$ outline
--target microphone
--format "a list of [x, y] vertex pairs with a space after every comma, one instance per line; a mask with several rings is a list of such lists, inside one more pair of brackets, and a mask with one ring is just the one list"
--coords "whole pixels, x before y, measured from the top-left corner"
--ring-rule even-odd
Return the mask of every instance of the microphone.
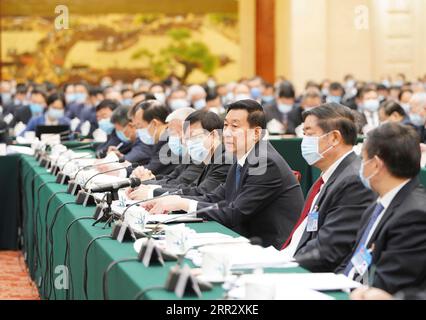
[[87, 190], [86, 187], [88, 183], [89, 182], [95, 177], [100, 175], [112, 172], [121, 170], [126, 169], [130, 167], [135, 168], [139, 166], [139, 164], [137, 163], [131, 163], [131, 164], [124, 167], [117, 168], [101, 172], [99, 172], [90, 177], [85, 183], [82, 188], [86, 190]]
[[125, 162], [125, 161], [124, 157], [120, 157], [119, 160], [116, 160], [107, 162], [103, 162], [95, 164], [89, 165], [83, 167], [78, 170], [74, 177], [74, 181], [75, 180], [80, 172], [87, 169], [101, 165], [106, 165], [116, 163], [121, 163]]
[[143, 203], [154, 200], [171, 195], [175, 195], [182, 194], [182, 190], [180, 189], [173, 192], [167, 192], [161, 195], [154, 197], [150, 199], [141, 200], [134, 203], [128, 206], [123, 212], [121, 216], [121, 220], [124, 221], [126, 212], [132, 207], [140, 204]]
[[101, 185], [94, 188], [90, 189], [90, 192], [95, 193], [111, 192], [124, 188], [129, 187], [133, 188], [137, 187], [141, 185], [141, 180], [138, 178], [130, 178], [125, 180], [106, 184]]
[[153, 228], [152, 234], [154, 235], [158, 230], [160, 225], [162, 224], [166, 224], [179, 220], [183, 218], [197, 218], [197, 216], [198, 214], [208, 210], [214, 209], [218, 209], [219, 207], [217, 203], [216, 203], [212, 205], [195, 211], [190, 213], [183, 214], [179, 214], [179, 215], [169, 219], [165, 220], [161, 222], [157, 222]]
[[67, 193], [71, 194], [76, 195], [77, 193], [81, 188], [82, 187], [78, 184], [76, 182], [78, 175], [80, 172], [89, 168], [98, 166], [99, 165], [104, 165], [116, 163], [122, 163], [125, 161], [124, 157], [120, 157], [119, 160], [112, 161], [108, 162], [103, 162], [91, 165], [83, 166], [85, 167], [80, 168], [74, 176], [74, 178], [73, 180], [69, 182], [69, 187], [67, 191]]
[[62, 167], [62, 171], [64, 171], [66, 165], [73, 161], [74, 160], [82, 159], [85, 158], [93, 156], [90, 154], [86, 154], [86, 155], [74, 158], [69, 159]]

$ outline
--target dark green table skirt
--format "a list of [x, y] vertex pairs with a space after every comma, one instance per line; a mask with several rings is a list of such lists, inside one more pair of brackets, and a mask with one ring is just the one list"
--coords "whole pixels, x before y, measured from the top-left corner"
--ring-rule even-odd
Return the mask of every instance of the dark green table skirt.
[[16, 250], [18, 247], [18, 228], [20, 216], [20, 212], [19, 208], [20, 202], [20, 193], [19, 182], [20, 180], [18, 166], [19, 168], [20, 155], [10, 155], [6, 156], [0, 156], [0, 250]]
[[[64, 267], [65, 241], [65, 232], [70, 223], [77, 218], [93, 215], [94, 208], [74, 204], [75, 197], [62, 193], [67, 187], [54, 183], [55, 178], [40, 167], [33, 158], [24, 155], [21, 170], [23, 174], [30, 172], [24, 182], [25, 195], [24, 200], [24, 224], [25, 248], [28, 264], [36, 281], [41, 284], [40, 289], [43, 298], [58, 299], [66, 299], [66, 290], [61, 287]], [[121, 263], [112, 269], [108, 277], [109, 295], [110, 299], [131, 299], [141, 290], [153, 286], [159, 286], [164, 285], [169, 269], [174, 263], [169, 261], [164, 267], [158, 266], [152, 266], [148, 268], [137, 262]], [[103, 272], [111, 262], [124, 258], [133, 258], [137, 256], [133, 248], [133, 243], [121, 243], [108, 239], [99, 239], [92, 246], [88, 255], [88, 293], [89, 299], [102, 299], [102, 280]], [[82, 220], [75, 223], [70, 230], [70, 261], [69, 268], [73, 286], [69, 298], [83, 299], [83, 265], [85, 248], [91, 240], [98, 236], [111, 234], [110, 228], [102, 229], [102, 225], [92, 226], [92, 220]], [[198, 232], [219, 232], [235, 236], [235, 233], [215, 222], [188, 224]], [[147, 292], [146, 298], [153, 299], [178, 299], [174, 293], [161, 290]], [[215, 285], [213, 290], [203, 293], [202, 299], [218, 299], [222, 297], [224, 292], [220, 285]], [[53, 276], [53, 282], [57, 286], [49, 286], [40, 276], [44, 275], [47, 264], [52, 266], [47, 274]], [[52, 227], [53, 248], [46, 244], [46, 238], [45, 233], [46, 227]], [[299, 268], [266, 270], [268, 272], [308, 272], [300, 267]], [[330, 292], [333, 297], [340, 299], [347, 299], [347, 294], [340, 292]], [[36, 270], [33, 266], [37, 254], [41, 258]], [[60, 209], [55, 222], [53, 220], [56, 209], [69, 202]], [[52, 263], [46, 263], [46, 258], [49, 258], [48, 252], [52, 252]], [[51, 201], [46, 220], [46, 206], [49, 198]], [[37, 191], [43, 183], [40, 190], [38, 198]], [[34, 178], [34, 187], [30, 184]], [[35, 189], [34, 202], [32, 195]], [[49, 288], [52, 288], [49, 296]]]

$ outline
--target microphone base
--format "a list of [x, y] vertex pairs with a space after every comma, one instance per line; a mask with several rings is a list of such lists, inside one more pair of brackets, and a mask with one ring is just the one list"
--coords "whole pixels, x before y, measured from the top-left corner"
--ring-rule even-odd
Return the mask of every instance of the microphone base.
[[81, 190], [81, 186], [77, 183], [74, 181], [70, 181], [68, 184], [68, 186], [67, 193], [72, 195], [77, 196], [78, 192]]
[[58, 176], [59, 172], [60, 172], [60, 168], [58, 166], [54, 165], [51, 169], [51, 173], [55, 176]]
[[95, 206], [96, 204], [94, 197], [90, 194], [83, 190], [80, 190], [77, 195], [76, 204], [82, 205], [86, 207], [91, 206]]
[[57, 176], [56, 183], [64, 185], [67, 185], [70, 179], [70, 177], [69, 176], [64, 174], [63, 172], [59, 172]]
[[48, 166], [50, 162], [47, 158], [42, 158], [39, 160], [39, 164], [41, 167], [48, 168]]

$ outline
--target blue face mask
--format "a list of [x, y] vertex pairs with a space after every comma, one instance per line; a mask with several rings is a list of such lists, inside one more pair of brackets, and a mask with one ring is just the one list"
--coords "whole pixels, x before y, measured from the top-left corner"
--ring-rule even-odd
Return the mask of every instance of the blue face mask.
[[124, 99], [122, 102], [123, 105], [126, 106], [132, 106], [133, 102], [134, 101], [130, 98], [128, 99]]
[[291, 111], [293, 107], [293, 105], [286, 104], [282, 104], [280, 102], [277, 106], [280, 112], [285, 114]]
[[182, 108], [189, 107], [189, 102], [185, 99], [173, 99], [175, 100], [170, 100], [169, 104], [171, 109], [173, 110], [177, 110]]
[[83, 103], [85, 102], [87, 98], [87, 94], [83, 93], [75, 93], [75, 100], [73, 100], [77, 103]]
[[69, 93], [65, 95], [65, 97], [67, 104], [69, 104], [75, 101], [76, 97], [74, 93]]
[[273, 96], [263, 96], [262, 99], [263, 102], [268, 103], [272, 103], [274, 101], [275, 97]]
[[261, 95], [261, 90], [259, 88], [255, 87], [250, 90], [251, 96], [253, 99], [257, 100]]
[[130, 139], [125, 135], [123, 131], [120, 131], [116, 130], [116, 134], [117, 136], [120, 140], [121, 141], [125, 143], [131, 142], [130, 141]]
[[147, 128], [142, 128], [144, 129], [137, 129], [137, 134], [139, 139], [145, 144], [150, 145], [154, 145], [155, 143], [154, 139], [149, 133]]
[[109, 135], [110, 134], [111, 134], [114, 129], [114, 125], [111, 123], [110, 119], [103, 119], [98, 122], [98, 124], [99, 128]]
[[206, 100], [204, 99], [200, 99], [198, 100], [193, 103], [194, 107], [196, 110], [200, 110], [204, 108], [206, 105]]
[[2, 104], [4, 105], [8, 104], [11, 100], [12, 96], [10, 93], [3, 93], [1, 94], [2, 98]]
[[34, 115], [38, 115], [42, 113], [43, 111], [43, 106], [39, 104], [35, 103], [31, 103], [29, 106], [32, 114], [34, 117]]
[[310, 165], [312, 165], [316, 163], [323, 158], [323, 155], [334, 147], [335, 146], [331, 146], [323, 152], [321, 154], [319, 151], [319, 140], [323, 137], [327, 136], [329, 133], [323, 135], [318, 137], [316, 136], [304, 136], [301, 145], [301, 149], [302, 155], [306, 162]]
[[184, 149], [179, 137], [177, 136], [170, 136], [168, 140], [168, 145], [171, 150], [173, 153], [174, 154], [179, 156], [183, 155], [184, 151]]
[[370, 181], [372, 177], [373, 177], [378, 173], [376, 172], [374, 173], [367, 178], [365, 178], [363, 174], [365, 165], [366, 164], [373, 160], [374, 159], [371, 159], [365, 162], [361, 162], [361, 164], [359, 172], [359, 176], [362, 183], [366, 188], [372, 190]]
[[412, 113], [412, 114], [409, 115], [410, 121], [411, 121], [413, 125], [420, 127], [425, 125], [426, 121], [425, 117], [420, 116], [422, 115]]
[[63, 117], [64, 117], [64, 110], [62, 109], [49, 108], [47, 113], [50, 118], [53, 119], [57, 120]]
[[365, 110], [372, 112], [376, 112], [379, 108], [380, 105], [379, 100], [374, 99], [372, 100], [368, 100], [364, 102], [363, 106]]
[[209, 152], [204, 146], [204, 139], [198, 139], [194, 141], [188, 141], [188, 150], [190, 157], [196, 162], [202, 163], [207, 157]]
[[340, 96], [327, 96], [326, 101], [328, 103], [336, 103], [340, 104], [342, 99]]

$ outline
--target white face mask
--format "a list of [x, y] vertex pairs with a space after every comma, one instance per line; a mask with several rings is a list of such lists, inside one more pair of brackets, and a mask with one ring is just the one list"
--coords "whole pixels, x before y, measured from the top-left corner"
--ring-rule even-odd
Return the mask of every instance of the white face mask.
[[375, 99], [370, 99], [372, 100], [366, 100], [364, 103], [364, 109], [370, 112], [376, 112], [379, 108], [380, 105], [379, 100]]
[[302, 141], [301, 148], [302, 155], [306, 162], [310, 165], [312, 165], [316, 163], [323, 158], [323, 155], [334, 147], [335, 146], [331, 146], [323, 152], [321, 154], [319, 151], [319, 140], [324, 137], [328, 135], [330, 133], [327, 133], [323, 135], [318, 137], [319, 136], [304, 136]]
[[154, 95], [157, 101], [161, 102], [159, 103], [164, 103], [166, 99], [166, 97], [164, 93], [155, 93]]

